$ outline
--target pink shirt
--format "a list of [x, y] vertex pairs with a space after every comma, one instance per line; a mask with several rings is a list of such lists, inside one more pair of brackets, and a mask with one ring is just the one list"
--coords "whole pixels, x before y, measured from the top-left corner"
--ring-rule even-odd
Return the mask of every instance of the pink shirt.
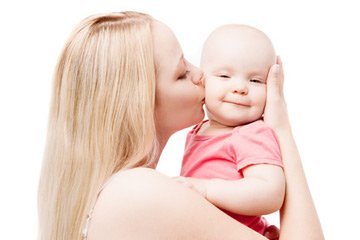
[[[213, 136], [197, 135], [198, 130], [205, 121], [196, 126], [188, 133], [186, 142], [184, 155], [181, 172], [181, 176], [189, 177], [204, 178], [206, 179], [217, 178], [229, 180], [237, 180], [243, 178], [242, 170], [249, 166], [256, 164], [270, 164], [282, 167], [281, 154], [277, 138], [272, 129], [265, 125], [261, 119], [246, 125], [235, 127], [231, 132]], [[223, 211], [232, 217], [260, 233], [263, 234], [267, 224], [264, 218], [257, 216], [246, 216], [235, 214], [227, 211]]]

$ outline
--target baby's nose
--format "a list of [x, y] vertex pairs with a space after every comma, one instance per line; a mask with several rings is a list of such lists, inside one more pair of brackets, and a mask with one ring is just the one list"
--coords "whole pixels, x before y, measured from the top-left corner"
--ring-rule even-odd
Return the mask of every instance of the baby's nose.
[[233, 89], [233, 93], [236, 93], [242, 95], [247, 95], [248, 93], [248, 86], [246, 85], [247, 84], [239, 81], [235, 84], [237, 85], [234, 85]]

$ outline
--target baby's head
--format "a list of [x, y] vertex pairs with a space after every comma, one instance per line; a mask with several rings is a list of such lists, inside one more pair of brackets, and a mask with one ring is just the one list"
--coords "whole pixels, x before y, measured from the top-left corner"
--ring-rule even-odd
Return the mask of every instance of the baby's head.
[[232, 24], [222, 26], [214, 30], [205, 42], [203, 49], [201, 63], [201, 67], [206, 75], [205, 86], [205, 102], [209, 119], [227, 126], [236, 126], [246, 124], [259, 119], [262, 117], [266, 100], [266, 81], [269, 69], [272, 65], [276, 63], [276, 55], [272, 44], [269, 38], [261, 31], [249, 26]]

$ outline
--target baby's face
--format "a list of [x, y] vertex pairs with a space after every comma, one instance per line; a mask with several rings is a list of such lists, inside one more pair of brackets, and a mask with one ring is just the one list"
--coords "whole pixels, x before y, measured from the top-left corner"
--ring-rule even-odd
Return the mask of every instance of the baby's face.
[[266, 99], [266, 81], [269, 69], [275, 63], [276, 57], [272, 44], [265, 34], [255, 29], [241, 25], [226, 25], [214, 31], [205, 43], [202, 56], [201, 67], [206, 74], [205, 87], [205, 100], [208, 116], [212, 120], [227, 126], [236, 126], [245, 124], [260, 119], [264, 110]]

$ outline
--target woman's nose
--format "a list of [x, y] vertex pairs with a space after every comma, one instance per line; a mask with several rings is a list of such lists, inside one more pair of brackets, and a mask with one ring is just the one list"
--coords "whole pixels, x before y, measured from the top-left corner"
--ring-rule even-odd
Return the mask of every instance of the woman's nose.
[[190, 63], [188, 63], [188, 66], [190, 70], [188, 70], [192, 73], [191, 76], [191, 81], [194, 83], [192, 84], [199, 85], [203, 85], [204, 79], [204, 74], [201, 70]]

